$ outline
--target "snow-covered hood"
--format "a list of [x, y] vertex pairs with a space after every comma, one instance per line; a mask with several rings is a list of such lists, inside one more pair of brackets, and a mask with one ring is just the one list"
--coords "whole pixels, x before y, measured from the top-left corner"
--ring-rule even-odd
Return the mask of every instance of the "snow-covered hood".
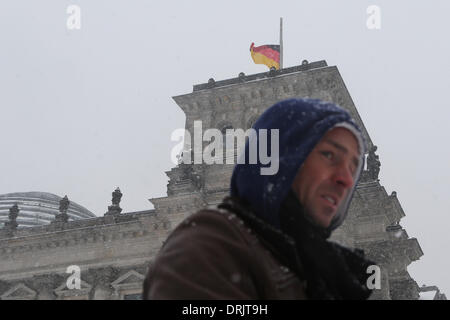
[[[289, 99], [277, 103], [265, 111], [258, 119], [253, 127], [258, 133], [260, 129], [279, 129], [279, 156], [278, 171], [272, 175], [261, 175], [261, 168], [269, 167], [261, 163], [259, 155], [256, 164], [248, 164], [249, 160], [244, 164], [237, 164], [234, 169], [231, 181], [231, 195], [236, 196], [248, 203], [255, 214], [259, 217], [275, 227], [280, 229], [279, 213], [280, 207], [287, 195], [298, 171], [311, 151], [327, 131], [336, 127], [345, 127], [353, 133], [359, 143], [360, 158], [359, 165], [354, 178], [355, 184], [345, 200], [341, 204], [328, 229], [333, 230], [342, 224], [347, 214], [349, 204], [353, 195], [356, 184], [363, 168], [366, 149], [364, 140], [360, 130], [346, 110], [334, 104], [314, 99]], [[245, 148], [240, 156], [249, 159], [249, 142], [247, 141]], [[268, 147], [270, 151], [270, 137]]]

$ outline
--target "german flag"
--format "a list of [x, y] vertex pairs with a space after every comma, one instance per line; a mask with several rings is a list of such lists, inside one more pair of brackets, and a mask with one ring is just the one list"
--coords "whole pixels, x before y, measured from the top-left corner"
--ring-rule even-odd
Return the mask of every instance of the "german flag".
[[255, 47], [253, 42], [250, 47], [251, 56], [255, 64], [264, 64], [270, 68], [275, 67], [278, 71], [279, 67], [280, 59], [280, 45], [264, 45]]

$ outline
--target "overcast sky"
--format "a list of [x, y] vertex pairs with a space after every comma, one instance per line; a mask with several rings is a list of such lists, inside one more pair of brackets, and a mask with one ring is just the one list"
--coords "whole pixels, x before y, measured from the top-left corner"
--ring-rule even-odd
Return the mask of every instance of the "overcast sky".
[[[248, 1], [188, 1], [82, 0], [38, 1], [6, 0], [0, 2], [0, 170], [0, 193], [44, 191], [67, 197], [101, 216], [111, 202], [111, 193], [118, 185], [124, 193], [121, 204], [124, 212], [151, 209], [149, 198], [165, 196], [167, 180], [165, 172], [171, 169], [170, 151], [177, 143], [169, 140], [173, 130], [184, 127], [184, 114], [170, 97], [192, 92], [192, 85], [206, 82], [211, 77], [220, 80], [236, 77], [241, 72], [252, 74], [266, 71], [267, 67], [251, 62], [249, 45], [277, 44], [279, 38], [279, 17], [284, 19], [284, 67], [299, 65], [304, 58], [310, 61], [326, 60], [328, 64], [337, 66], [379, 154], [381, 165], [380, 179], [388, 194], [395, 190], [407, 216], [400, 221], [410, 236], [418, 239], [424, 254], [420, 260], [411, 264], [408, 269], [418, 284], [437, 285], [450, 297], [450, 259], [447, 253], [450, 242], [450, 196], [449, 99], [450, 45], [448, 40], [450, 1], [369, 1], [359, 0], [333, 1]], [[365, 24], [369, 16], [365, 11], [369, 5], [378, 5], [381, 10], [381, 30], [369, 30]], [[76, 4], [81, 8], [81, 29], [67, 29], [67, 7]]]

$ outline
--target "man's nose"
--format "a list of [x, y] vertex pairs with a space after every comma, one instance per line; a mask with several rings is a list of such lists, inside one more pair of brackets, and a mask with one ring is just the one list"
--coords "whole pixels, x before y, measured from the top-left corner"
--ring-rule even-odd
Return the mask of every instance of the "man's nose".
[[346, 189], [350, 188], [353, 186], [354, 180], [353, 175], [350, 169], [347, 164], [341, 164], [337, 166], [336, 165], [333, 179], [335, 183]]

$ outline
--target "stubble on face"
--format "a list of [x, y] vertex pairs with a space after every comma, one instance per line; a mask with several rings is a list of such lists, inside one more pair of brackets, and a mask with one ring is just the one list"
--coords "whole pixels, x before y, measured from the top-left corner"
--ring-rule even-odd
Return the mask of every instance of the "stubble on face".
[[292, 185], [292, 189], [303, 206], [307, 215], [318, 225], [325, 228], [329, 226], [339, 207], [346, 198], [353, 186], [355, 173], [358, 166], [359, 156], [358, 143], [354, 135], [348, 129], [342, 128], [334, 128], [326, 133], [308, 156], [297, 174]]

